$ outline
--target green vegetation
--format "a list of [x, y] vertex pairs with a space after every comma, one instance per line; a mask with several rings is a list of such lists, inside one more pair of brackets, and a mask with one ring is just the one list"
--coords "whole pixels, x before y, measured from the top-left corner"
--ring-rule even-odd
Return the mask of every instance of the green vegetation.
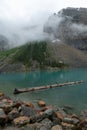
[[[25, 70], [34, 69], [34, 70], [38, 68], [39, 69], [44, 69], [48, 67], [56, 68], [54, 67], [63, 68], [67, 66], [64, 64], [65, 63], [61, 61], [61, 64], [59, 59], [55, 60], [55, 58], [53, 58], [51, 57], [50, 48], [48, 48], [48, 43], [45, 41], [41, 41], [39, 42], [34, 42], [26, 43], [26, 44], [19, 47], [14, 48], [6, 51], [0, 52], [0, 66], [2, 66], [6, 64], [6, 66], [7, 66], [11, 65], [11, 68], [13, 64], [14, 68], [13, 70], [15, 70], [15, 67], [17, 70], [17, 66], [19, 63], [22, 67], [22, 64], [25, 68]], [[55, 53], [51, 55], [57, 56], [55, 54]], [[52, 46], [51, 49], [53, 50]]]
[[11, 50], [1, 51], [0, 54], [0, 59], [4, 57], [8, 57], [15, 53], [17, 50], [18, 52], [18, 46], [17, 48], [9, 49]]
[[46, 49], [47, 43], [43, 41], [39, 42], [28, 43], [20, 48], [19, 50], [14, 56], [12, 60], [13, 64], [15, 62], [21, 62], [25, 65], [28, 66], [32, 66], [34, 60], [35, 61], [39, 63], [39, 67], [41, 67], [45, 65], [46, 55]]

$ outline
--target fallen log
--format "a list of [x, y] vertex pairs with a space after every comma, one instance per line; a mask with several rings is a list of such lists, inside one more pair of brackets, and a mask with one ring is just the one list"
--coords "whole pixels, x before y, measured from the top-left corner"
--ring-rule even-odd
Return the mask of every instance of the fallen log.
[[84, 83], [83, 79], [82, 81], [81, 79], [80, 81], [68, 82], [56, 84], [44, 86], [36, 87], [31, 88], [17, 89], [16, 87], [13, 93], [16, 94], [27, 92], [32, 92], [33, 91], [46, 89], [58, 87], [66, 86], [71, 85]]

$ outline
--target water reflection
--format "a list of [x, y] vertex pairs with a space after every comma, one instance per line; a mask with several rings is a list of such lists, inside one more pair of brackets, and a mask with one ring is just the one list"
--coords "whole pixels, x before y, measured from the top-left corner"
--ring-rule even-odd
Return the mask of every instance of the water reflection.
[[[58, 106], [66, 105], [70, 105], [74, 107], [78, 110], [80, 110], [86, 108], [87, 108], [87, 73], [87, 69], [78, 69], [80, 70], [63, 71], [39, 71], [27, 73], [20, 73], [4, 74], [0, 74], [0, 91], [1, 91], [5, 92], [8, 96], [10, 95], [13, 99], [28, 100], [33, 102], [36, 100], [40, 99], [45, 100], [48, 104], [52, 104]], [[75, 81], [77, 80], [84, 80], [85, 82], [84, 84], [78, 85], [76, 87], [76, 85], [65, 87], [50, 89], [42, 91], [33, 92], [29, 93], [20, 94], [16, 96], [13, 95], [14, 88], [24, 88], [40, 86], [51, 84], [52, 84], [69, 81]]]

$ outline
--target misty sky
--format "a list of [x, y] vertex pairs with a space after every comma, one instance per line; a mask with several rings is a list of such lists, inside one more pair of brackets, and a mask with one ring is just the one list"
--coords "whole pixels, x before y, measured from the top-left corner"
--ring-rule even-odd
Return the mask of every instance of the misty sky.
[[55, 12], [57, 13], [60, 9], [68, 7], [87, 7], [87, 0], [53, 0], [0, 0], [0, 36], [1, 34], [5, 36], [11, 40], [11, 43], [13, 40], [15, 44], [16, 41], [18, 45], [18, 42], [24, 42], [30, 39], [31, 41], [33, 36], [34, 37], [37, 39], [37, 37], [40, 37], [42, 40], [44, 36], [46, 38], [45, 33], [43, 37], [42, 31], [42, 26], [50, 15]]

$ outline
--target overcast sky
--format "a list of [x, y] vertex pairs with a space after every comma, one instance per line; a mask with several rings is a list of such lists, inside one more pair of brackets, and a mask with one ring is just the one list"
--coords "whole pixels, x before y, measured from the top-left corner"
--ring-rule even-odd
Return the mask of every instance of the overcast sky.
[[29, 20], [30, 20], [34, 17], [33, 16], [45, 13], [49, 14], [53, 12], [58, 12], [60, 9], [68, 7], [87, 7], [87, 0], [0, 0], [0, 18], [2, 19], [15, 21], [18, 20], [16, 21], [20, 20], [24, 20], [25, 18]]
[[[56, 14], [60, 9], [68, 7], [87, 7], [87, 0], [0, 0], [0, 34], [4, 34], [9, 36], [10, 37], [9, 35], [14, 33], [14, 37], [15, 36], [19, 34], [21, 33], [25, 34], [24, 33], [20, 31], [20, 27], [21, 28], [26, 26], [35, 25], [43, 24], [49, 16], [50, 15], [55, 12]], [[25, 33], [26, 37], [28, 36], [26, 35], [31, 35], [29, 31], [29, 34]], [[36, 36], [36, 31], [35, 34]], [[38, 32], [38, 29], [37, 30]], [[17, 34], [16, 33], [17, 31]]]

